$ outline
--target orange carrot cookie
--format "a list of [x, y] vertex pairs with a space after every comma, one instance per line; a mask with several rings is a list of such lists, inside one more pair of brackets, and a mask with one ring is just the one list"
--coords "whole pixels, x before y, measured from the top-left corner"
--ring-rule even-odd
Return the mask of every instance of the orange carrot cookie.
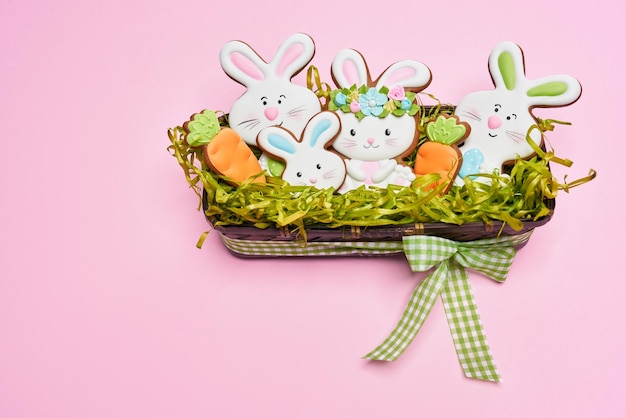
[[447, 184], [441, 193], [446, 193], [452, 185], [454, 180], [457, 175], [461, 165], [462, 155], [456, 144], [462, 141], [469, 135], [470, 131], [469, 125], [464, 122], [460, 122], [456, 116], [450, 116], [440, 115], [436, 120], [426, 125], [426, 133], [429, 140], [421, 145], [418, 150], [415, 161], [414, 172], [417, 177], [429, 174], [435, 173], [440, 175], [440, 179], [426, 186], [425, 189], [432, 189], [444, 183]]
[[[257, 159], [249, 147], [235, 131], [229, 128], [223, 128], [208, 144], [204, 145], [204, 160], [206, 164], [211, 170], [217, 174], [225, 176], [236, 182], [242, 182], [253, 176], [261, 173], [262, 169]], [[266, 183], [265, 176], [261, 174], [252, 181]]]

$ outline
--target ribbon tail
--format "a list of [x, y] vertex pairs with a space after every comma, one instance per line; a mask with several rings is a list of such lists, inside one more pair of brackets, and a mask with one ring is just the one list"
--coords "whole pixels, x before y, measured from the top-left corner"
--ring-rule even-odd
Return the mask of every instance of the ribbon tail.
[[444, 308], [459, 361], [466, 376], [470, 378], [499, 382], [501, 378], [498, 372], [485, 335], [467, 273], [464, 267], [455, 262], [450, 262], [448, 279], [444, 288], [441, 293]]
[[444, 262], [439, 264], [432, 273], [428, 276], [417, 286], [410, 299], [397, 325], [387, 338], [377, 347], [363, 357], [364, 359], [392, 361], [396, 360], [404, 351], [412, 341], [420, 329], [442, 291], [446, 282], [448, 274], [448, 262]]

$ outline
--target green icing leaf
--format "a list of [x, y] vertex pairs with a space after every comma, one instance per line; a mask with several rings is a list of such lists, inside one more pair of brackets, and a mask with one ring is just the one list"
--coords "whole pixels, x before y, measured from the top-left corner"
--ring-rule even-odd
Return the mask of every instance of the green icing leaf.
[[428, 138], [432, 141], [448, 145], [452, 145], [461, 139], [466, 134], [466, 128], [463, 124], [458, 124], [456, 119], [452, 117], [439, 116], [435, 121], [427, 124], [426, 131]]
[[194, 114], [186, 127], [187, 127], [188, 133], [186, 137], [186, 141], [190, 146], [195, 147], [201, 146], [209, 143], [220, 131], [220, 124], [215, 112], [209, 110], [205, 110], [200, 113]]

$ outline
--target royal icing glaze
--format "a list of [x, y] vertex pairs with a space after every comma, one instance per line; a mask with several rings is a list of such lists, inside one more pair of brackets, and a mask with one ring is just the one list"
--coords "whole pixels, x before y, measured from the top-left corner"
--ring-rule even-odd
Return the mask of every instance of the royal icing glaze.
[[230, 41], [220, 50], [220, 64], [227, 75], [248, 89], [232, 105], [229, 115], [230, 126], [250, 145], [256, 145], [257, 134], [264, 128], [271, 126], [280, 126], [299, 136], [310, 118], [321, 110], [321, 104], [316, 95], [308, 88], [292, 83], [291, 79], [301, 71], [313, 58], [315, 51], [314, 41], [306, 34], [298, 33], [289, 37], [281, 44], [273, 58], [268, 62], [264, 61], [250, 46], [240, 41]]
[[284, 161], [285, 167], [281, 177], [292, 185], [314, 186], [321, 189], [332, 188], [337, 189], [343, 184], [346, 174], [346, 167], [342, 158], [334, 152], [328, 149], [332, 144], [340, 130], [341, 124], [337, 115], [329, 111], [323, 111], [314, 116], [307, 124], [299, 140], [289, 131], [281, 127], [274, 126], [263, 129], [258, 135], [257, 142], [260, 149], [271, 156]]
[[232, 184], [236, 185], [251, 178], [253, 182], [265, 183], [266, 179], [262, 173], [262, 169], [258, 161], [249, 147], [234, 130], [227, 128], [223, 128], [206, 144], [203, 147], [203, 155], [205, 163], [210, 169], [214, 173], [227, 177]]
[[339, 89], [332, 92], [330, 97], [329, 110], [336, 111], [341, 120], [342, 129], [332, 147], [346, 158], [347, 178], [340, 192], [351, 190], [362, 185], [384, 187], [390, 184], [409, 185], [415, 177], [410, 167], [397, 162], [410, 153], [417, 144], [417, 128], [415, 118], [418, 108], [414, 101], [415, 93], [427, 87], [431, 80], [430, 70], [422, 63], [411, 60], [399, 61], [387, 68], [376, 81], [372, 80], [363, 56], [355, 50], [346, 49], [340, 51], [335, 57], [331, 66], [332, 78]]
[[462, 142], [469, 134], [470, 130], [469, 125], [464, 122], [460, 122], [456, 116], [441, 115], [426, 125], [426, 135], [429, 140], [421, 144], [415, 156], [414, 171], [417, 177], [433, 174], [439, 174], [439, 179], [422, 186], [426, 191], [436, 187], [442, 187], [441, 194], [446, 193], [452, 186], [461, 166], [462, 156], [457, 144]]
[[[503, 42], [496, 45], [489, 56], [488, 67], [495, 87], [493, 90], [473, 92], [464, 97], [456, 107], [455, 113], [461, 121], [467, 122], [471, 126], [471, 131], [462, 148], [463, 154], [463, 164], [459, 172], [460, 179], [474, 174], [500, 172], [506, 164], [519, 158], [526, 159], [535, 154], [526, 137], [530, 128], [538, 122], [531, 112], [534, 107], [556, 107], [569, 105], [579, 98], [582, 90], [579, 81], [567, 75], [554, 75], [532, 80], [526, 78], [523, 54], [521, 49], [517, 44], [510, 42]], [[530, 138], [539, 147], [542, 143], [542, 134], [535, 128], [530, 134]]]

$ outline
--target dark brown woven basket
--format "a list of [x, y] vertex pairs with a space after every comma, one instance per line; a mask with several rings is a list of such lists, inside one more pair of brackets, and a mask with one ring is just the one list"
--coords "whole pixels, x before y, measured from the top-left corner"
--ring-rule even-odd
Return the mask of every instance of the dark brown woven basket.
[[[553, 214], [555, 206], [555, 199], [547, 199], [546, 204], [551, 213], [536, 220], [522, 220], [523, 228], [517, 231], [501, 221], [494, 221], [490, 224], [475, 222], [458, 225], [442, 223], [422, 223], [384, 226], [328, 228], [323, 225], [306, 228], [307, 242], [363, 242], [402, 241], [402, 237], [414, 235], [429, 235], [463, 242], [500, 236], [519, 235], [530, 231], [549, 222]], [[204, 216], [217, 232], [230, 239], [256, 241], [267, 241], [269, 246], [273, 242], [295, 241], [303, 239], [297, 232], [286, 228], [272, 228], [260, 229], [250, 225], [215, 226], [215, 218]], [[208, 208], [207, 193], [203, 192], [202, 205], [204, 212]]]
[[[546, 199], [546, 205], [551, 213], [536, 220], [522, 220], [523, 226], [521, 230], [515, 230], [505, 223], [500, 221], [493, 221], [489, 224], [478, 222], [467, 223], [462, 225], [439, 223], [420, 223], [401, 225], [330, 228], [324, 225], [312, 226], [306, 229], [306, 242], [363, 242], [402, 241], [402, 236], [421, 235], [435, 236], [463, 242], [500, 236], [519, 235], [525, 233], [545, 224], [551, 219], [555, 206], [555, 199]], [[273, 228], [259, 229], [252, 225], [240, 225], [216, 226], [216, 220], [209, 216], [205, 216], [207, 220], [214, 228], [218, 232], [229, 239], [249, 241], [267, 241], [269, 246], [273, 242], [286, 242], [302, 240], [302, 236], [292, 229], [286, 228]], [[452, 105], [438, 106], [439, 111], [452, 113], [456, 107]], [[202, 206], [205, 213], [208, 207], [207, 193], [203, 189], [202, 198]], [[425, 111], [427, 115], [435, 106], [425, 106]], [[228, 115], [224, 115], [221, 122], [226, 123]], [[233, 252], [236, 256], [251, 257], [239, 253]]]

